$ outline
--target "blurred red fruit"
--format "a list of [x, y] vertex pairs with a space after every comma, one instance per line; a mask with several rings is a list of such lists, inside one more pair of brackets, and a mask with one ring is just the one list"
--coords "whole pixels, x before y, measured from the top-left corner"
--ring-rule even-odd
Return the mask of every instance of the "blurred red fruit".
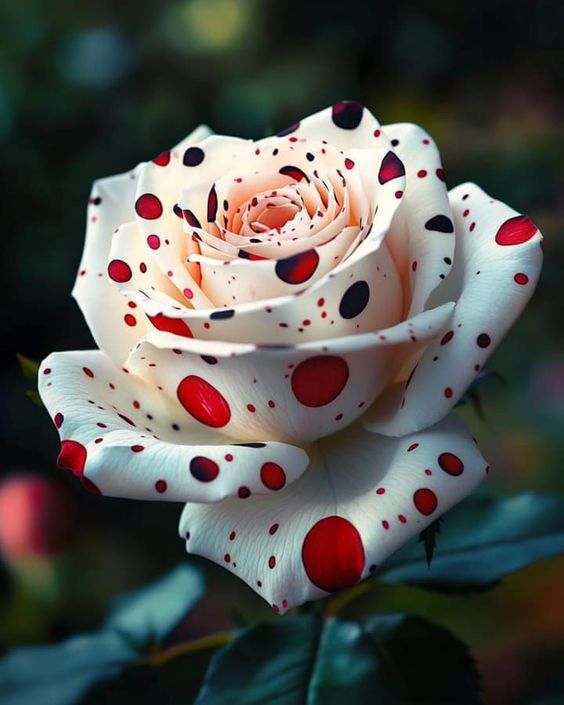
[[69, 537], [73, 522], [73, 508], [69, 498], [58, 486], [48, 479], [31, 475], [13, 475], [0, 482], [0, 553], [8, 560], [50, 556], [61, 549]]

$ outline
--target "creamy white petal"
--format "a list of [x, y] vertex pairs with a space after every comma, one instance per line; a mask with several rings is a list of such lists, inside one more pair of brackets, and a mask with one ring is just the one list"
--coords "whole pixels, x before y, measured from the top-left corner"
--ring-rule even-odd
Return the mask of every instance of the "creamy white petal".
[[59, 467], [73, 471], [90, 490], [106, 495], [126, 498], [176, 501], [217, 502], [228, 496], [277, 492], [302, 474], [308, 464], [308, 457], [301, 448], [277, 442], [259, 442], [258, 437], [253, 444], [242, 445], [211, 427], [198, 424], [188, 417], [177, 401], [167, 398], [161, 390], [117, 367], [100, 351], [53, 353], [42, 364], [39, 375], [41, 396], [60, 434], [61, 450], [58, 461]]
[[474, 184], [462, 184], [451, 191], [449, 195], [453, 212], [456, 236], [456, 247], [452, 271], [444, 284], [432, 294], [428, 304], [434, 306], [444, 301], [457, 301], [452, 320], [435, 342], [427, 348], [419, 363], [405, 382], [392, 386], [367, 414], [364, 421], [367, 427], [379, 433], [400, 435], [424, 428], [440, 419], [456, 404], [519, 315], [532, 295], [539, 276], [542, 263], [541, 234], [531, 220], [504, 204], [491, 198]]
[[367, 432], [356, 426], [308, 447], [312, 465], [301, 478], [274, 497], [233, 498], [216, 505], [187, 504], [182, 515], [179, 530], [189, 552], [206, 557], [225, 567], [244, 580], [279, 612], [354, 584], [367, 577], [394, 552], [452, 506], [473, 491], [485, 475], [487, 467], [470, 435], [458, 418], [450, 417], [430, 429], [398, 439], [392, 439]]
[[447, 304], [388, 329], [340, 338], [297, 345], [261, 345], [205, 340], [152, 331], [131, 354], [128, 367], [154, 388], [162, 389], [167, 396], [180, 402], [188, 419], [195, 419], [204, 426], [219, 428], [229, 436], [252, 441], [260, 437], [293, 442], [308, 441], [336, 432], [359, 417], [389, 383], [403, 361], [421, 352], [444, 326], [451, 315], [453, 305]]

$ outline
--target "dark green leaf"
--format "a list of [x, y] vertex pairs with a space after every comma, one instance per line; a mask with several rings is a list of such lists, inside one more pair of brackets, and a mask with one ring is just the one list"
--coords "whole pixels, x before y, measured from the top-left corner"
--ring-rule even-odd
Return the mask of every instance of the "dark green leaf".
[[97, 682], [115, 677], [120, 671], [124, 664], [136, 659], [139, 655], [117, 633], [108, 632], [104, 633], [81, 635], [52, 646], [24, 647], [10, 652], [0, 663], [0, 702], [4, 705], [65, 705], [75, 702]]
[[101, 631], [74, 637], [61, 643], [49, 646], [25, 647], [14, 650], [0, 661], [0, 704], [9, 705], [69, 705], [76, 702], [98, 682], [116, 677], [125, 666], [147, 655], [148, 648], [164, 638], [203, 594], [204, 587], [202, 578], [196, 569], [189, 566], [181, 566], [164, 578], [132, 595], [119, 599]]
[[118, 599], [106, 620], [106, 628], [118, 631], [140, 647], [161, 641], [180, 621], [204, 594], [204, 580], [202, 574], [193, 567], [186, 565], [180, 565], [170, 573], [156, 582], [133, 594]]
[[458, 590], [481, 589], [493, 585], [506, 575], [537, 561], [564, 553], [564, 498], [533, 493], [501, 499], [482, 497], [468, 500], [447, 514], [447, 519], [434, 554], [432, 566], [428, 566], [419, 544], [414, 540], [391, 557], [382, 567], [377, 580], [384, 583], [406, 583], [439, 590]]
[[214, 656], [195, 705], [337, 705], [364, 705], [370, 703], [384, 705], [480, 705], [479, 678], [475, 664], [466, 647], [446, 631], [418, 617], [402, 615], [379, 615], [357, 622], [345, 622], [312, 614], [254, 625]]

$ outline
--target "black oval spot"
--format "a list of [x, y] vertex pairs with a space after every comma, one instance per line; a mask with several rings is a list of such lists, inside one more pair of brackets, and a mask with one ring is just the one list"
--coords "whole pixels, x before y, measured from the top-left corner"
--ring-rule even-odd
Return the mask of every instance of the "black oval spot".
[[346, 319], [351, 319], [357, 316], [364, 310], [368, 303], [370, 295], [370, 290], [366, 281], [357, 281], [347, 289], [342, 298], [339, 307], [339, 312], [342, 317]]
[[278, 172], [283, 175], [287, 176], [299, 182], [303, 180], [309, 183], [309, 177], [298, 167], [291, 165], [281, 167]]
[[266, 443], [237, 443], [231, 445], [243, 447], [257, 448], [261, 448], [266, 447]]
[[205, 155], [202, 149], [198, 147], [189, 147], [185, 152], [183, 158], [183, 163], [185, 166], [192, 167], [198, 166], [204, 159]]
[[437, 215], [428, 220], [425, 224], [425, 228], [428, 230], [446, 233], [450, 233], [454, 232], [454, 226], [450, 218], [446, 216], [442, 215]]
[[215, 320], [219, 320], [232, 318], [235, 313], [234, 309], [226, 309], [222, 310], [216, 311], [210, 314], [210, 319]]
[[218, 464], [209, 458], [201, 456], [195, 456], [190, 462], [190, 466], [189, 466], [191, 475], [200, 482], [211, 482], [219, 475], [219, 468]]
[[354, 129], [358, 127], [363, 117], [364, 106], [355, 101], [342, 101], [332, 106], [332, 120], [335, 125], [342, 129]]
[[299, 127], [301, 122], [297, 122], [277, 133], [277, 137], [282, 137], [292, 133], [296, 131]]
[[214, 357], [209, 355], [201, 355], [201, 359], [208, 364], [213, 365], [217, 364], [218, 360]]
[[481, 348], [487, 348], [491, 344], [491, 340], [490, 336], [486, 333], [481, 333], [477, 338], [476, 343], [477, 341], [477, 345]]

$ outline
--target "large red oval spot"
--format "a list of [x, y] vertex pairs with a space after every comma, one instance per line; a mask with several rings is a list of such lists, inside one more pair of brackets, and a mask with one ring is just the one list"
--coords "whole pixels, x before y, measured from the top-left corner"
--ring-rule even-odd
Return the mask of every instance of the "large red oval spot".
[[413, 494], [413, 501], [416, 508], [422, 515], [428, 516], [432, 514], [436, 509], [438, 505], [438, 500], [436, 494], [431, 489], [425, 488], [420, 488]]
[[282, 489], [286, 483], [286, 476], [282, 466], [272, 462], [267, 462], [262, 465], [260, 472], [261, 481], [267, 488], [276, 491]]
[[157, 314], [156, 316], [147, 316], [154, 327], [161, 331], [168, 332], [181, 336], [192, 338], [193, 335], [188, 325], [183, 320], [174, 318], [170, 318], [162, 314]]
[[464, 470], [464, 465], [461, 459], [453, 453], [447, 452], [439, 454], [438, 463], [441, 469], [448, 474], [455, 476], [461, 475]]
[[83, 474], [87, 456], [87, 451], [84, 445], [75, 440], [63, 440], [61, 443], [61, 448], [56, 463], [58, 468], [62, 469], [71, 470], [75, 475], [80, 476]]
[[184, 378], [177, 387], [177, 395], [180, 402], [186, 410], [197, 420], [206, 425], [217, 428], [225, 426], [230, 420], [231, 412], [228, 403], [218, 390], [199, 376], [191, 375]]
[[275, 272], [279, 279], [290, 284], [300, 284], [306, 282], [314, 273], [319, 263], [319, 256], [313, 248], [304, 252], [282, 259], [278, 260], [275, 266]]
[[348, 380], [349, 370], [347, 363], [343, 358], [335, 356], [317, 356], [305, 360], [298, 364], [292, 375], [291, 382], [293, 392], [299, 402], [308, 407], [319, 407], [330, 403], [336, 399], [343, 390]]
[[306, 536], [302, 548], [302, 559], [305, 570], [311, 582], [318, 587], [326, 591], [331, 592], [354, 585], [360, 580], [365, 564], [365, 554], [363, 544], [359, 533], [352, 523], [340, 516], [331, 516], [318, 521], [310, 530]]
[[145, 193], [138, 197], [135, 203], [135, 212], [142, 218], [151, 220], [159, 218], [162, 214], [163, 208], [161, 201], [156, 195], [149, 193]]
[[534, 236], [538, 229], [529, 217], [525, 215], [519, 215], [505, 221], [498, 231], [495, 238], [498, 245], [508, 246], [521, 244], [529, 240]]
[[129, 281], [132, 276], [132, 271], [129, 265], [124, 260], [115, 259], [110, 261], [107, 269], [109, 277], [115, 282], [122, 283]]

